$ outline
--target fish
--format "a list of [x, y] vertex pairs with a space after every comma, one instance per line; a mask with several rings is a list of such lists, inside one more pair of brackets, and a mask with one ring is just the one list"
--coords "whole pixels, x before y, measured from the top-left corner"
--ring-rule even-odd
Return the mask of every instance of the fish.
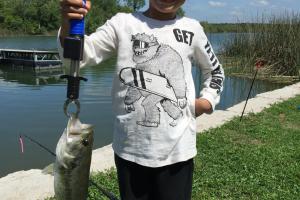
[[86, 200], [88, 195], [89, 178], [92, 152], [94, 128], [92, 124], [82, 124], [79, 119], [74, 113], [69, 118], [67, 126], [64, 131], [59, 140], [56, 147], [56, 159], [54, 165], [54, 184], [55, 198], [58, 200]]

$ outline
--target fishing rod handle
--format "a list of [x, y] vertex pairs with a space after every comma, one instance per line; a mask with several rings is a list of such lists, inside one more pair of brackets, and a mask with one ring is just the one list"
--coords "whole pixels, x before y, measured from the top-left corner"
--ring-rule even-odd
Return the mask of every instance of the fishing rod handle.
[[[83, 18], [79, 20], [75, 19], [70, 20], [70, 26], [69, 35], [72, 36], [78, 36], [83, 37], [85, 33], [85, 27], [84, 16]], [[86, 0], [83, 0], [82, 3], [83, 3], [83, 7], [86, 7]]]

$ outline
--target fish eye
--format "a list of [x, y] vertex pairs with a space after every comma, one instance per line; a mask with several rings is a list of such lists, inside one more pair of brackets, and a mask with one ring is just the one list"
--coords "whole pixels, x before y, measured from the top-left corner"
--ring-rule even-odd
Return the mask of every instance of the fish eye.
[[87, 146], [89, 145], [89, 143], [88, 139], [84, 139], [81, 141], [82, 145]]

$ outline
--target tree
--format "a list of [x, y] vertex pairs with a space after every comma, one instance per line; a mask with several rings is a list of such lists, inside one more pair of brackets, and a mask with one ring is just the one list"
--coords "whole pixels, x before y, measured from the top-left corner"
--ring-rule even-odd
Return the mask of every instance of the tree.
[[[57, 31], [60, 25], [60, 21], [59, 0], [0, 0], [0, 34], [6, 31], [11, 31], [16, 33], [31, 34], [44, 34], [47, 32]], [[121, 0], [92, 0], [92, 9], [89, 13], [86, 18], [86, 29], [87, 33], [93, 32], [107, 20], [118, 12], [132, 12], [132, 8], [127, 6], [123, 4], [120, 4]], [[134, 5], [136, 9], [143, 5], [144, 1], [142, 2], [138, 2]]]
[[183, 17], [185, 14], [185, 12], [182, 8], [181, 6], [179, 10], [178, 8], [177, 15]]
[[145, 0], [124, 0], [124, 1], [128, 7], [130, 7], [134, 10], [132, 11], [136, 11], [145, 6]]

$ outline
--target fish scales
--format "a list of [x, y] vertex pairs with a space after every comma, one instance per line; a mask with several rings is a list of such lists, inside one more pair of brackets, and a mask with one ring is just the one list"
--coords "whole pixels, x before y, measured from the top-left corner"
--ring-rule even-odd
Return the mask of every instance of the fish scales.
[[72, 115], [69, 120], [67, 126], [58, 142], [56, 149], [56, 158], [54, 170], [54, 183], [55, 195], [56, 199], [61, 200], [83, 200], [87, 199], [89, 182], [89, 175], [91, 159], [92, 152], [93, 138], [93, 126], [88, 124], [82, 124], [78, 118]]

